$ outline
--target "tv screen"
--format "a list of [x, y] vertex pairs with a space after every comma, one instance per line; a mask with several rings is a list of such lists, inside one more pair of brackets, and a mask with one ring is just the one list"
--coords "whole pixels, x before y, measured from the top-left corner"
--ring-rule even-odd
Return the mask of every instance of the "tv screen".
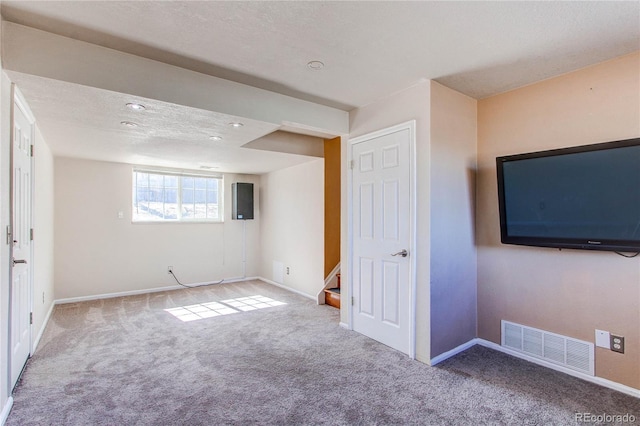
[[546, 247], [635, 252], [640, 252], [640, 138], [546, 151], [500, 157], [496, 158], [497, 168], [501, 239], [502, 243]]

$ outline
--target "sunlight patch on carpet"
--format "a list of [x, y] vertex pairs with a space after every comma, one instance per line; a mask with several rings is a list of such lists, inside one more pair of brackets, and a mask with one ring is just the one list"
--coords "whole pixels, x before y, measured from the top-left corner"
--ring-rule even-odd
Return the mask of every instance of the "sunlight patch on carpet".
[[251, 296], [225, 300], [218, 302], [211, 302], [166, 309], [165, 311], [182, 321], [186, 322], [249, 311], [284, 305], [287, 303], [282, 302], [260, 295]]
[[249, 311], [259, 309], [267, 308], [276, 306], [285, 305], [286, 303], [275, 300], [264, 296], [257, 295], [255, 296], [243, 297], [239, 298], [226, 300], [222, 301], [222, 302], [235, 308], [241, 311]]

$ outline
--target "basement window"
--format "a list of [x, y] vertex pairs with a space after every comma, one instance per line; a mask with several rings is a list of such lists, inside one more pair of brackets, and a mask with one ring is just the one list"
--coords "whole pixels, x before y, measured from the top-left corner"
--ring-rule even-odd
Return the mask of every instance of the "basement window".
[[223, 180], [221, 176], [179, 173], [133, 170], [133, 200], [132, 221], [137, 222], [221, 222], [223, 218], [222, 200]]

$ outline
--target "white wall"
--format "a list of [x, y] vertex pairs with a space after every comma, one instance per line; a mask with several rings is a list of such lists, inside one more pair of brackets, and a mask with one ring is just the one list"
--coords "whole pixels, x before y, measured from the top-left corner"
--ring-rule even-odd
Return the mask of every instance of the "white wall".
[[[231, 220], [231, 183], [236, 181], [258, 183], [260, 177], [249, 175], [226, 175], [224, 179], [225, 223], [185, 223], [135, 224], [131, 223], [132, 165], [65, 158], [55, 158], [55, 298], [60, 299], [145, 290], [176, 285], [166, 268], [171, 265], [182, 283], [199, 283], [242, 277], [243, 226], [246, 226], [246, 276], [256, 276], [258, 272], [258, 256], [260, 213], [256, 211], [255, 220], [241, 221]], [[118, 211], [124, 212], [124, 219], [118, 219]]]
[[284, 274], [282, 285], [314, 298], [324, 288], [324, 159], [318, 159], [261, 176], [260, 204], [261, 218], [261, 251], [260, 276], [273, 281], [273, 261], [280, 262], [290, 269], [290, 275]]
[[36, 125], [35, 142], [35, 153], [33, 174], [34, 178], [33, 210], [34, 214], [33, 220], [34, 236], [33, 246], [34, 250], [33, 313], [34, 321], [32, 331], [32, 342], [36, 344], [43, 331], [47, 314], [53, 306], [54, 295], [54, 157]]

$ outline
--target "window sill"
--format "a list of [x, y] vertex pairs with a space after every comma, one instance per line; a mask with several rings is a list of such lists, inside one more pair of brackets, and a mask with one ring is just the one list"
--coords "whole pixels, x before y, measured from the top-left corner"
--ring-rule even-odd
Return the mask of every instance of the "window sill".
[[203, 220], [198, 220], [186, 221], [131, 221], [131, 224], [136, 225], [191, 225], [214, 224], [222, 224], [225, 222], [222, 220], [217, 221]]

